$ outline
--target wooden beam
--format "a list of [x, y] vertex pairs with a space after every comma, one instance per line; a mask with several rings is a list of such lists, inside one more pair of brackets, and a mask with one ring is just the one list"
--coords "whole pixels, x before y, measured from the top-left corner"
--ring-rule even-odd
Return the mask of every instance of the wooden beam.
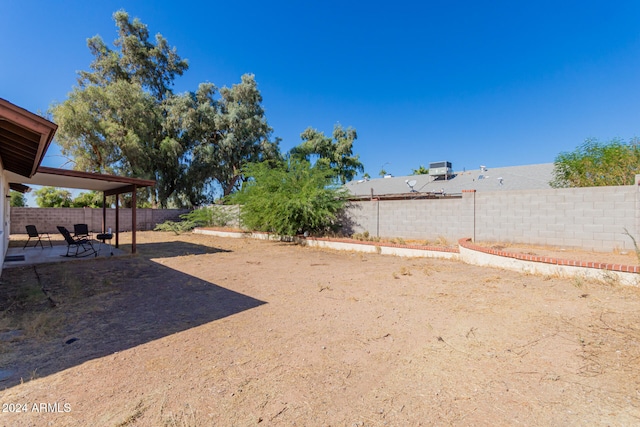
[[34, 157], [31, 161], [30, 171], [27, 175], [29, 178], [33, 176], [40, 165], [45, 154], [56, 132], [58, 125], [32, 113], [5, 100], [0, 98], [0, 128], [4, 127], [11, 122], [16, 125], [38, 134], [36, 150]]
[[[138, 178], [126, 177], [73, 170], [62, 169], [40, 166], [37, 171], [39, 173], [55, 175], [67, 177], [83, 178], [100, 181], [122, 184], [122, 187], [113, 189], [106, 191], [131, 192], [131, 186], [135, 184], [138, 187], [155, 186], [155, 180], [147, 180]], [[106, 195], [114, 195], [109, 193]]]
[[115, 247], [119, 249], [119, 196], [117, 193], [115, 196]]
[[137, 193], [135, 184], [133, 185], [132, 200], [132, 254], [136, 254], [136, 236], [137, 222], [136, 213], [137, 197]]
[[106, 202], [107, 198], [106, 193], [105, 195], [103, 191], [103, 209], [102, 228], [102, 232], [103, 234], [106, 233], [107, 229], [106, 220]]
[[108, 196], [131, 192], [135, 191], [137, 185], [133, 184], [131, 185], [125, 185], [125, 186], [105, 191], [105, 194]]

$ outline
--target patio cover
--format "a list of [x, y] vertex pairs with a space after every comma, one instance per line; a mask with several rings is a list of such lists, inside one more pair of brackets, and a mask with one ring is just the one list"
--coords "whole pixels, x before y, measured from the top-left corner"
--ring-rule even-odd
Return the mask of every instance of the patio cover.
[[132, 186], [141, 187], [146, 187], [155, 185], [155, 181], [142, 179], [95, 173], [85, 172], [80, 171], [39, 166], [34, 175], [29, 178], [24, 177], [12, 172], [7, 173], [10, 183], [18, 183], [26, 185], [37, 185], [79, 189], [99, 191], [107, 193], [106, 195], [110, 195], [119, 194], [132, 191]]
[[[5, 170], [9, 182], [10, 188], [23, 191], [27, 189], [26, 185], [39, 185], [102, 191], [106, 202], [106, 196], [116, 195], [116, 247], [118, 247], [118, 237], [119, 225], [118, 204], [119, 194], [132, 192], [132, 252], [136, 253], [136, 188], [154, 186], [156, 181], [46, 167], [40, 166], [43, 158], [57, 130], [57, 125], [39, 116], [0, 98], [0, 160]], [[103, 204], [103, 233], [106, 222], [106, 203]]]
[[21, 185], [38, 185], [99, 191], [103, 192], [103, 212], [102, 231], [106, 233], [106, 196], [116, 195], [115, 213], [115, 247], [119, 248], [119, 195], [123, 193], [132, 193], [132, 253], [136, 253], [136, 233], [137, 229], [136, 204], [136, 189], [155, 185], [155, 181], [135, 178], [62, 169], [40, 166], [32, 177], [27, 178], [12, 172], [6, 172], [10, 186]]

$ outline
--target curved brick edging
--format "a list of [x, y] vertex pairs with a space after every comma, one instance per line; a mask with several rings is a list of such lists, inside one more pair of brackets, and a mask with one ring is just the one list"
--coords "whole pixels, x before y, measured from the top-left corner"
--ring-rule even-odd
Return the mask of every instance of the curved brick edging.
[[550, 257], [543, 257], [525, 254], [514, 253], [488, 248], [472, 243], [470, 238], [463, 238], [458, 241], [460, 246], [470, 250], [477, 251], [493, 255], [527, 261], [564, 266], [568, 266], [597, 269], [621, 272], [636, 273], [640, 273], [640, 266], [633, 266], [618, 264], [611, 264], [596, 262], [568, 260]]
[[528, 273], [593, 278], [600, 280], [609, 280], [614, 279], [623, 284], [637, 286], [640, 282], [640, 267], [592, 262], [566, 260], [555, 258], [505, 252], [484, 247], [472, 243], [470, 238], [459, 239], [460, 253], [460, 258], [463, 262], [481, 266], [490, 266]]

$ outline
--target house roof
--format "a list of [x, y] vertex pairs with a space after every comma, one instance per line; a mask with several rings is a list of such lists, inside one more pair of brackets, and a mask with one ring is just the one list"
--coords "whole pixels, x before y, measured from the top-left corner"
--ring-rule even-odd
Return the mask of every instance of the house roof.
[[[479, 169], [455, 173], [447, 179], [438, 178], [428, 175], [415, 175], [352, 181], [345, 185], [349, 192], [356, 197], [401, 195], [414, 196], [430, 194], [460, 194], [464, 190], [493, 191], [534, 190], [551, 188], [549, 184], [553, 177], [554, 163], [542, 164]], [[412, 191], [408, 184], [415, 180]]]
[[35, 174], [57, 129], [57, 125], [39, 116], [0, 98], [0, 159], [5, 170], [9, 171], [24, 177], [30, 177]]

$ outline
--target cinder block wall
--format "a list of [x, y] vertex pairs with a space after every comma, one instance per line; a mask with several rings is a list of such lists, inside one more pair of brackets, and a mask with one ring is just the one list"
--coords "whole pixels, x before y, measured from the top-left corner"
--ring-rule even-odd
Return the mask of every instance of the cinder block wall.
[[485, 241], [489, 240], [573, 247], [599, 251], [608, 251], [616, 249], [634, 250], [632, 240], [625, 233], [625, 229], [635, 237], [639, 237], [636, 223], [638, 191], [637, 186], [619, 186], [615, 187], [601, 187], [528, 191], [476, 193], [476, 239]]
[[[351, 202], [345, 215], [344, 230], [348, 234], [367, 231], [373, 236], [433, 241], [440, 238], [455, 242], [460, 238], [470, 237], [478, 241], [493, 241], [573, 247], [597, 251], [634, 250], [632, 239], [625, 233], [625, 229], [640, 242], [640, 176], [637, 176], [636, 185], [626, 186], [539, 190], [533, 191], [463, 192], [461, 198], [447, 199], [380, 201], [375, 200]], [[57, 233], [56, 225], [62, 225], [70, 229], [77, 223], [86, 223], [92, 231], [101, 231], [103, 209], [79, 208], [11, 208], [11, 234], [24, 234], [26, 224], [35, 224], [42, 232]], [[189, 210], [137, 209], [137, 229], [149, 230], [168, 219], [174, 220]], [[120, 231], [129, 231], [131, 227], [131, 209], [120, 209]], [[115, 228], [115, 210], [107, 209], [107, 227]], [[235, 206], [222, 207], [236, 218], [240, 208]]]
[[461, 199], [442, 199], [351, 202], [347, 215], [350, 219], [349, 233], [367, 231], [373, 236], [431, 240], [443, 237], [451, 242], [466, 236], [479, 241], [493, 241], [573, 247], [597, 251], [634, 250], [632, 239], [625, 233], [625, 229], [640, 242], [640, 195], [638, 185], [626, 186], [538, 190], [534, 191], [488, 192], [464, 191]]
[[472, 233], [473, 193], [464, 193], [462, 199], [447, 199], [360, 201], [350, 203], [347, 216], [350, 218], [351, 232], [361, 233], [367, 230], [370, 235], [384, 238], [401, 237], [406, 239], [431, 240], [443, 238], [453, 242], [463, 236], [468, 236]]
[[[102, 218], [103, 212], [101, 208], [24, 208], [12, 207], [11, 212], [11, 234], [26, 234], [25, 226], [31, 224], [36, 225], [39, 232], [58, 233], [56, 226], [63, 226], [72, 231], [74, 224], [84, 223], [89, 226], [90, 231], [97, 232], [102, 230]], [[136, 209], [136, 226], [139, 231], [151, 230], [158, 224], [168, 220], [178, 220], [180, 214], [189, 213], [189, 209]], [[119, 231], [130, 231], [132, 227], [132, 213], [130, 208], [119, 208]], [[115, 230], [115, 209], [107, 209], [106, 226]]]

